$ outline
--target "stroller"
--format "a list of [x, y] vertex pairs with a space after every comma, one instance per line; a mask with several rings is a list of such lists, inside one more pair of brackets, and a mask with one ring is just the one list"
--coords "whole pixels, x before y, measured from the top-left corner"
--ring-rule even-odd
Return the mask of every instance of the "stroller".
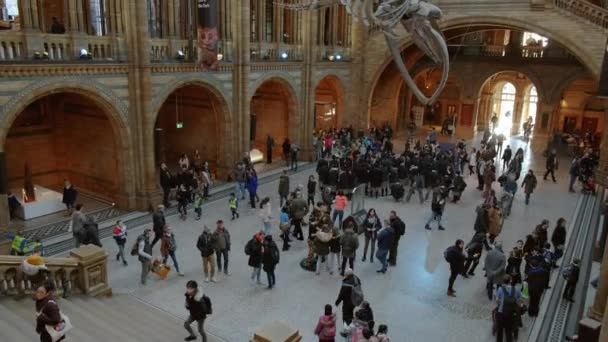
[[590, 176], [582, 176], [581, 178], [582, 188], [581, 192], [584, 194], [588, 194], [595, 195], [595, 183], [594, 179], [592, 175], [588, 175]]

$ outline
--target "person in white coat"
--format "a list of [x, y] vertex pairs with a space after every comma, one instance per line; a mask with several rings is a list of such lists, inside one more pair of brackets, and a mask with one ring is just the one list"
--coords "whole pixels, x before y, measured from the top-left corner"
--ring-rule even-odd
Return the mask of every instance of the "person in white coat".
[[262, 220], [264, 227], [264, 232], [265, 236], [270, 234], [271, 226], [271, 217], [272, 213], [271, 208], [270, 199], [271, 198], [267, 197], [261, 201], [260, 205], [259, 216]]

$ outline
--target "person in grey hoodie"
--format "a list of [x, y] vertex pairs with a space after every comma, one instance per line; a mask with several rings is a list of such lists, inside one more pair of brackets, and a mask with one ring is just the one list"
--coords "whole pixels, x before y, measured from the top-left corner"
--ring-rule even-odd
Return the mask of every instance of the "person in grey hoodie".
[[283, 204], [283, 203], [287, 201], [290, 190], [290, 180], [288, 175], [287, 174], [287, 170], [284, 170], [281, 176], [280, 175], [278, 191], [280, 198], [280, 205], [282, 208]]
[[73, 234], [75, 242], [75, 247], [78, 248], [84, 239], [85, 235], [84, 225], [88, 220], [87, 216], [82, 212], [83, 205], [78, 203], [75, 207], [76, 210], [72, 213], [72, 218], [69, 229]]
[[151, 231], [152, 230], [148, 228], [144, 230], [143, 234], [138, 237], [138, 260], [140, 261], [142, 269], [141, 270], [141, 276], [140, 280], [142, 285], [146, 284], [147, 277], [151, 269], [151, 263], [153, 258], [152, 253], [152, 246], [150, 242]]
[[502, 249], [502, 242], [495, 242], [494, 248], [487, 253], [485, 260], [485, 267], [487, 282], [487, 290], [488, 298], [492, 301], [493, 294], [494, 284], [499, 285], [501, 284], [504, 277], [506, 264], [506, 257]]

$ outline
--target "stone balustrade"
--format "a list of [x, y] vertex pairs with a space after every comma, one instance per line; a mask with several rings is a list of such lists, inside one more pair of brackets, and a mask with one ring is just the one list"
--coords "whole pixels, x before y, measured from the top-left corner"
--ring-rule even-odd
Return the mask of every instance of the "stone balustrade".
[[118, 60], [120, 55], [117, 50], [122, 38], [107, 36], [76, 35], [66, 34], [32, 33], [27, 33], [11, 31], [0, 32], [0, 62], [7, 61], [17, 61], [37, 59], [43, 59], [53, 61], [65, 61], [79, 59], [81, 50], [85, 50], [90, 53], [92, 58], [98, 60]]
[[[250, 58], [252, 62], [263, 61], [299, 61], [303, 60], [303, 45], [281, 44], [274, 42], [255, 42], [251, 44]], [[283, 52], [286, 54], [284, 58]]]
[[577, 16], [585, 19], [591, 23], [599, 26], [604, 29], [608, 29], [608, 9], [606, 9], [583, 0], [553, 0], [553, 5], [557, 8], [571, 13]]
[[21, 266], [25, 257], [20, 256], [0, 255], [0, 294], [10, 296], [26, 296], [33, 295], [38, 285], [48, 278], [56, 282], [57, 290], [57, 295], [66, 295], [70, 293], [76, 293], [94, 296], [106, 295], [111, 293], [107, 276], [107, 255], [102, 248], [92, 245], [85, 245], [70, 252], [70, 257], [45, 257], [44, 261], [48, 270], [47, 274], [41, 274], [31, 277], [22, 272]]
[[346, 61], [351, 60], [351, 49], [340, 46], [317, 46], [317, 61]]

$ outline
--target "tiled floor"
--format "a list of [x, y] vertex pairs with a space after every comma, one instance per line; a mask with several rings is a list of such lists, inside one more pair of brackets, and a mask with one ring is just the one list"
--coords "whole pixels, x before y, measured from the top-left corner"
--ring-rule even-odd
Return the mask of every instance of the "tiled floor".
[[[280, 320], [300, 329], [305, 341], [314, 341], [313, 329], [325, 303], [334, 303], [340, 286], [341, 277], [324, 273], [319, 276], [300, 268], [299, 263], [306, 253], [305, 244], [296, 242], [290, 251], [282, 254], [277, 270], [277, 288], [270, 291], [261, 286], [251, 285], [249, 281], [250, 270], [243, 249], [246, 242], [262, 225], [256, 211], [242, 206], [240, 220], [230, 222], [227, 201], [221, 200], [209, 204], [204, 210], [204, 220], [195, 222], [191, 216], [185, 223], [174, 216], [167, 220], [176, 233], [178, 248], [177, 254], [186, 277], [182, 278], [173, 273], [164, 281], [158, 280], [153, 276], [146, 287], [138, 286], [139, 264], [133, 256], [128, 267], [124, 267], [110, 256], [109, 269], [111, 284], [115, 292], [127, 292], [181, 317], [186, 317], [183, 301], [184, 284], [189, 278], [202, 282], [201, 260], [195, 244], [204, 223], [213, 228], [217, 219], [225, 219], [232, 235], [233, 245], [230, 261], [232, 276], [221, 277], [217, 284], [203, 284], [205, 290], [214, 303], [214, 313], [205, 324], [210, 331], [230, 341], [244, 341], [251, 337], [255, 329], [270, 320]], [[473, 234], [474, 208], [482, 198], [475, 188], [476, 179], [471, 177], [460, 204], [447, 206], [444, 218], [445, 231], [425, 231], [423, 226], [430, 213], [430, 203], [421, 205], [413, 200], [411, 204], [395, 203], [391, 197], [366, 200], [367, 207], [375, 207], [383, 219], [394, 208], [407, 224], [406, 234], [401, 241], [397, 266], [384, 275], [377, 275], [378, 262], [363, 264], [360, 260], [362, 249], [359, 250], [355, 270], [362, 280], [366, 298], [371, 302], [377, 324], [387, 323], [392, 341], [492, 341], [490, 315], [493, 305], [486, 297], [482, 266], [478, 268], [477, 275], [471, 279], [457, 278], [455, 286], [458, 297], [450, 298], [445, 295], [449, 273], [449, 268], [442, 255], [443, 250], [459, 238], [468, 241]], [[533, 168], [539, 180], [538, 192], [534, 193], [529, 206], [524, 205], [522, 193], [517, 193], [511, 217], [506, 220], [500, 240], [504, 242], [506, 253], [510, 250], [517, 239], [522, 239], [544, 218], [549, 219], [552, 227], [559, 217], [571, 218], [577, 196], [567, 192], [567, 173], [569, 162], [565, 157], [562, 161], [558, 182], [543, 181], [544, 161], [541, 155], [547, 141], [540, 138], [529, 146], [517, 139], [510, 140], [511, 146], [523, 146], [526, 152], [524, 171], [529, 167]], [[278, 195], [278, 180], [260, 187], [260, 197], [268, 196], [272, 197], [273, 213], [277, 217]], [[292, 176], [292, 185], [305, 183], [312, 170]], [[105, 239], [104, 244], [112, 256], [115, 251], [113, 240]], [[527, 329], [532, 322], [525, 316], [524, 323]], [[129, 237], [129, 248], [135, 236], [134, 231]], [[160, 250], [158, 244], [154, 251], [157, 256]], [[274, 233], [278, 231], [275, 218]]]

